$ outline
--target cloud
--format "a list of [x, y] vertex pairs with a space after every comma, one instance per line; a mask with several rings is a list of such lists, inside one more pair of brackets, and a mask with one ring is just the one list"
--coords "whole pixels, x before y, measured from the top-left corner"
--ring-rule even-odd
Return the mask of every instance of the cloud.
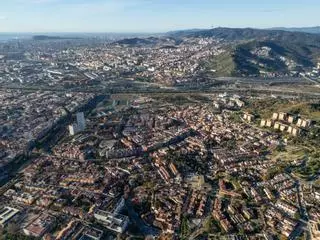
[[9, 18], [6, 16], [0, 15], [0, 20], [5, 20]]

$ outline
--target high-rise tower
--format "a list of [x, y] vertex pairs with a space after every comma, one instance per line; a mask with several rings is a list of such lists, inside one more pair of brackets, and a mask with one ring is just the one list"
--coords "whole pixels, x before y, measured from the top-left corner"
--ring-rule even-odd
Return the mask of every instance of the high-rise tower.
[[79, 112], [76, 114], [77, 122], [77, 123], [79, 131], [83, 131], [86, 127], [85, 119], [84, 114], [83, 112]]

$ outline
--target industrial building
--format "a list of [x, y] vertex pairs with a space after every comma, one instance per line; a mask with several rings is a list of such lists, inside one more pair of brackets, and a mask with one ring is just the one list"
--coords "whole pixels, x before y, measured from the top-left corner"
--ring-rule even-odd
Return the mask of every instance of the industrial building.
[[6, 226], [4, 225], [17, 214], [19, 213], [19, 210], [11, 207], [6, 207], [0, 210], [0, 226], [2, 227]]
[[123, 233], [126, 229], [128, 225], [129, 221], [129, 219], [127, 216], [120, 214], [108, 212], [107, 211], [97, 210], [94, 215], [95, 218], [107, 228], [112, 231], [119, 233]]

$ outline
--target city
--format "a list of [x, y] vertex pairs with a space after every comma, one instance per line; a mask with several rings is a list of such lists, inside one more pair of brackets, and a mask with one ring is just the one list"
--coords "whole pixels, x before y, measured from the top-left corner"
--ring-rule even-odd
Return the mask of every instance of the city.
[[[156, 31], [148, 33], [104, 33], [107, 31], [77, 32], [61, 26], [62, 32], [51, 30], [52, 18], [48, 16], [48, 31], [40, 31], [36, 28], [21, 32], [0, 10], [0, 22], [5, 21], [13, 29], [10, 34], [0, 27], [0, 239], [88, 240], [121, 239], [196, 240], [219, 239], [223, 240], [320, 240], [320, 27], [302, 28], [264, 28], [222, 27], [186, 29], [176, 27], [173, 31]], [[75, 12], [93, 6], [75, 1], [69, 5], [58, 1], [29, 1], [35, 13], [57, 7], [75, 7]], [[140, 11], [142, 0], [137, 0], [136, 4], [122, 3], [113, 11]], [[106, 13], [105, 5], [92, 0], [99, 7], [95, 9], [97, 15]], [[3, 8], [9, 11], [19, 3], [3, 3]], [[153, 9], [159, 3], [155, 1], [146, 6]], [[202, 0], [202, 5], [213, 7], [212, 3]], [[35, 25], [31, 18], [28, 26], [42, 26], [39, 22]], [[166, 6], [176, 6], [176, 1], [170, 5], [164, 0], [162, 4]], [[67, 18], [61, 8], [61, 19]], [[120, 21], [119, 31], [124, 27]]]
[[[113, 236], [131, 234], [183, 238], [189, 236], [193, 239], [206, 236], [234, 236], [240, 238], [256, 239], [281, 234], [292, 239], [301, 234], [318, 234], [316, 229], [319, 218], [319, 200], [318, 181], [309, 182], [308, 177], [317, 178], [319, 173], [319, 165], [313, 167], [311, 162], [316, 160], [319, 153], [316, 144], [307, 157], [300, 149], [295, 149], [290, 162], [278, 157], [301, 145], [293, 143], [299, 139], [312, 139], [312, 133], [319, 130], [319, 125], [313, 120], [282, 112], [271, 113], [269, 121], [247, 112], [246, 105], [259, 100], [235, 95], [221, 94], [191, 95], [173, 99], [161, 94], [148, 97], [132, 95], [105, 97], [87, 113], [79, 112], [71, 118], [70, 124], [54, 134], [62, 137], [52, 146], [37, 146], [30, 154], [30, 163], [3, 187], [1, 223], [9, 229], [21, 227], [24, 235], [48, 239], [64, 239], [87, 235], [93, 239], [100, 239], [104, 233]], [[300, 167], [311, 165], [315, 175], [299, 171]], [[286, 229], [285, 233], [276, 230]]]

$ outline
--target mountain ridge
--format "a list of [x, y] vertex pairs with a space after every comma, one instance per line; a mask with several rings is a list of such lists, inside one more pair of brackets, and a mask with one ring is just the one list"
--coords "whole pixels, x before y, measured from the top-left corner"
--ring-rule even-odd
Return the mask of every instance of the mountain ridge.
[[302, 32], [316, 34], [320, 34], [320, 26], [315, 26], [311, 27], [280, 27], [268, 28], [271, 30], [279, 30], [295, 32]]
[[243, 40], [272, 38], [275, 39], [279, 39], [292, 38], [293, 40], [297, 40], [301, 41], [303, 39], [315, 39], [320, 40], [320, 35], [316, 34], [301, 32], [297, 32], [281, 30], [264, 29], [248, 28], [233, 28], [217, 27], [219, 28], [208, 29], [186, 30], [177, 31], [173, 32], [168, 32], [167, 34], [168, 36], [181, 38], [186, 37], [211, 37], [220, 38], [226, 40]]
[[170, 37], [181, 38], [212, 38], [221, 39], [229, 43], [230, 47], [226, 49], [226, 52], [209, 60], [205, 64], [209, 70], [217, 75], [240, 76], [257, 76], [263, 74], [268, 74], [274, 72], [285, 74], [289, 74], [307, 68], [311, 68], [316, 65], [320, 58], [320, 34], [315, 34], [302, 32], [292, 31], [245, 28], [220, 28], [200, 30], [181, 31], [170, 33]]
[[138, 46], [149, 45], [156, 46], [169, 45], [173, 47], [188, 41], [189, 38], [212, 38], [222, 40], [226, 50], [220, 55], [215, 55], [210, 59], [203, 59], [203, 63], [206, 68], [208, 73], [219, 76], [253, 76], [278, 74], [282, 75], [299, 73], [316, 66], [320, 59], [320, 34], [315, 34], [302, 32], [278, 30], [246, 28], [224, 28], [223, 27], [210, 29], [194, 29], [169, 32], [165, 35], [157, 37], [124, 39], [116, 42], [118, 44], [122, 44], [130, 46]]

